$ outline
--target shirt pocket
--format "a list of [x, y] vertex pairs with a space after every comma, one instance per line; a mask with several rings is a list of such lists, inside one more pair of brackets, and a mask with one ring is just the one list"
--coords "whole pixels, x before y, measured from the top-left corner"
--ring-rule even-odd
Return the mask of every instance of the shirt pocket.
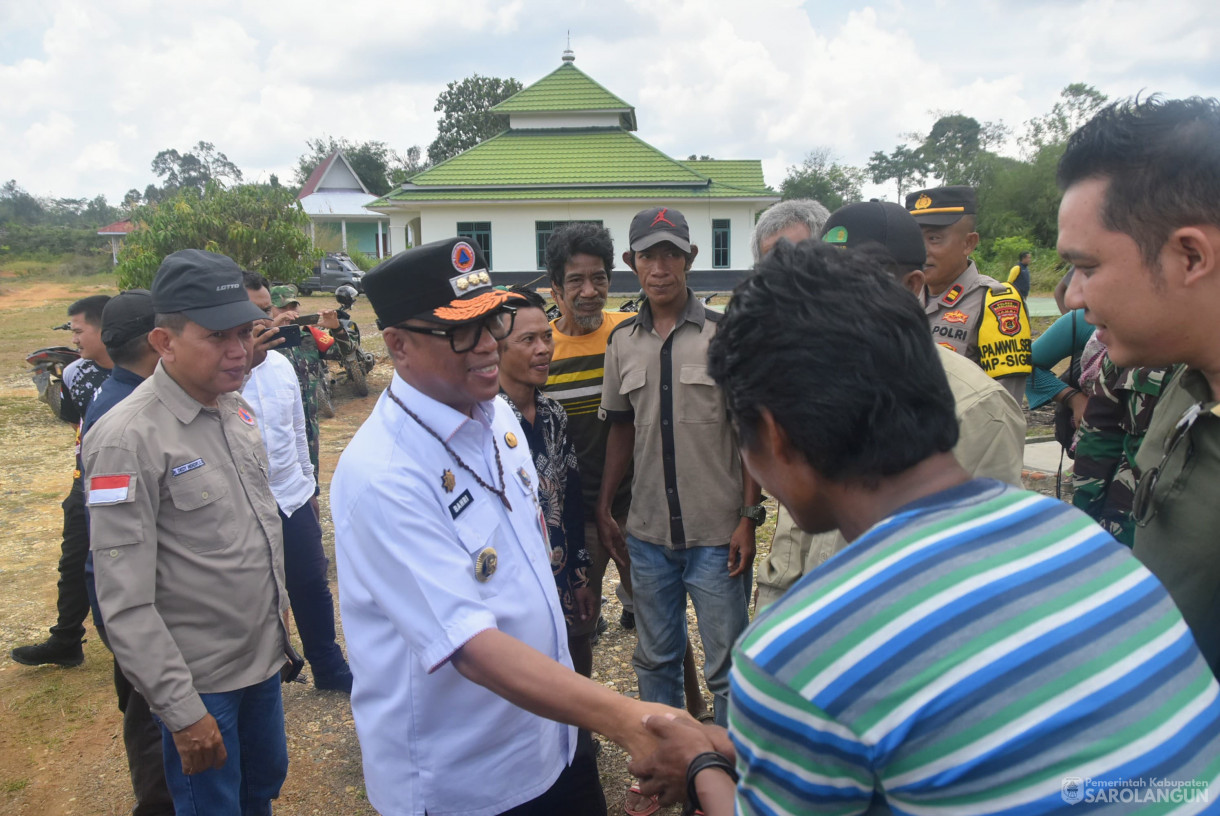
[[715, 381], [708, 372], [706, 365], [698, 364], [681, 365], [679, 380], [682, 386], [678, 401], [678, 420], [685, 423], [712, 423], [723, 422], [725, 418], [723, 400]]
[[[454, 521], [455, 530], [461, 546], [469, 560], [470, 574], [478, 587], [480, 598], [487, 600], [497, 596], [515, 580], [511, 568], [513, 560], [500, 533], [500, 522], [497, 512], [490, 505], [491, 501], [500, 502], [498, 497], [487, 495], [479, 498]], [[516, 500], [525, 503], [528, 499], [519, 495]]]
[[232, 544], [236, 533], [236, 522], [232, 515], [232, 502], [223, 501], [229, 494], [229, 487], [221, 471], [209, 470], [182, 477], [172, 477], [168, 483], [170, 502], [160, 510], [165, 517], [163, 526], [172, 537], [194, 552], [200, 553], [221, 550]]
[[647, 380], [646, 369], [641, 368], [623, 372], [619, 387], [619, 394], [627, 398], [630, 403], [635, 414], [635, 424], [650, 424], [651, 420], [642, 410], [641, 399]]

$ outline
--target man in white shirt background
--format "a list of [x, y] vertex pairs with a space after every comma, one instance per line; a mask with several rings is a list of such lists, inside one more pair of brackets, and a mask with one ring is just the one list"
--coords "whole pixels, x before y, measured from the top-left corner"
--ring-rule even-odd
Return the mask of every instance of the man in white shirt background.
[[[256, 344], [254, 361], [241, 395], [251, 404], [268, 454], [270, 487], [278, 505], [282, 523], [284, 543], [285, 581], [293, 614], [316, 688], [351, 693], [352, 675], [336, 639], [334, 607], [327, 580], [328, 560], [323, 550], [313, 468], [306, 437], [303, 404], [294, 367], [283, 355], [266, 353], [272, 340]], [[271, 298], [267, 279], [257, 273], [245, 272], [242, 279], [252, 302], [270, 316], [263, 329], [270, 328]]]

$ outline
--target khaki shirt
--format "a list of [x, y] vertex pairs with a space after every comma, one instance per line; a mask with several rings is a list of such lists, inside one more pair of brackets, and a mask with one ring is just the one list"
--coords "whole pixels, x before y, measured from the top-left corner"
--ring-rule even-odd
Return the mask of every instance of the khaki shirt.
[[[1220, 402], [1216, 401], [1202, 372], [1184, 367], [1165, 388], [1154, 410], [1151, 423], [1135, 458], [1140, 480], [1147, 479], [1151, 470], [1160, 468], [1151, 498], [1153, 513], [1145, 526], [1136, 526], [1133, 553], [1159, 579], [1174, 600], [1213, 672], [1220, 676], [1220, 505], [1216, 502], [1220, 480]], [[1188, 408], [1201, 404], [1201, 413], [1187, 432], [1175, 431]], [[1176, 433], [1186, 433], [1166, 460], [1166, 453]]]
[[205, 408], [182, 389], [159, 363], [153, 375], [106, 415], [86, 435], [83, 454], [97, 593], [111, 645], [121, 668], [172, 732], [198, 722], [207, 712], [198, 694], [230, 691], [265, 681], [284, 664], [287, 635], [281, 614], [286, 608], [281, 523], [268, 482], [266, 453], [249, 405], [236, 394], [222, 394], [217, 410]]
[[[959, 426], [959, 440], [953, 451], [955, 458], [973, 477], [997, 479], [1020, 487], [1026, 424], [1023, 412], [1005, 388], [990, 378], [975, 364], [941, 346], [938, 350], [955, 403], [955, 413]], [[759, 610], [773, 602], [798, 580], [845, 547], [848, 542], [836, 531], [818, 534], [805, 533], [796, 526], [788, 512], [781, 506], [769, 553], [757, 566], [757, 581], [760, 588], [757, 606]]]
[[636, 316], [620, 324], [610, 336], [606, 353], [600, 416], [607, 421], [635, 422], [634, 472], [626, 532], [642, 541], [675, 549], [727, 545], [740, 519], [743, 491], [740, 457], [727, 415], [724, 396], [707, 371], [707, 350], [722, 314], [706, 308], [688, 288], [686, 307], [669, 336], [662, 339], [655, 330], [647, 302]]
[[[997, 295], [1010, 290], [1019, 301], [1019, 295], [1010, 287], [980, 273], [972, 260], [965, 271], [938, 297], [932, 297], [926, 288], [920, 296], [934, 339], [940, 346], [963, 356], [976, 364], [980, 364], [982, 357], [979, 346], [979, 329], [982, 321], [987, 320], [994, 324], [998, 322], [998, 317], [989, 313], [984, 307], [985, 293], [991, 288]], [[1023, 398], [1027, 375], [999, 377], [1000, 382], [1020, 405]], [[1020, 317], [1027, 321], [1016, 339], [1025, 341], [1027, 354], [1030, 334], [1027, 318], [1023, 307]]]

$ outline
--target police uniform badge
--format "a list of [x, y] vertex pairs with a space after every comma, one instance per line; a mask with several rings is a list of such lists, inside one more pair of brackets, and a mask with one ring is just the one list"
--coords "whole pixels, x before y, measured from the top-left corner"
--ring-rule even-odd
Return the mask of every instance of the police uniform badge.
[[447, 493], [451, 492], [454, 490], [456, 483], [455, 477], [451, 470], [445, 469], [442, 474], [441, 479], [442, 486]]
[[947, 305], [953, 305], [961, 296], [963, 294], [964, 288], [961, 284], [955, 284], [941, 297], [941, 302]]
[[479, 582], [484, 583], [488, 581], [496, 571], [498, 564], [498, 557], [496, 551], [493, 547], [485, 547], [478, 555], [476, 559], [475, 570], [475, 577]]

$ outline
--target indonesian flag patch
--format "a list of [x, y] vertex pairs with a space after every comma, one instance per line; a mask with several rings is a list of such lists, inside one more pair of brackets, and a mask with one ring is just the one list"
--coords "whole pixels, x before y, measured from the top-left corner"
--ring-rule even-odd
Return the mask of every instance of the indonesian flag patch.
[[91, 477], [89, 481], [88, 502], [89, 506], [121, 503], [131, 501], [132, 495], [131, 491], [136, 476], [130, 475], [102, 475]]

